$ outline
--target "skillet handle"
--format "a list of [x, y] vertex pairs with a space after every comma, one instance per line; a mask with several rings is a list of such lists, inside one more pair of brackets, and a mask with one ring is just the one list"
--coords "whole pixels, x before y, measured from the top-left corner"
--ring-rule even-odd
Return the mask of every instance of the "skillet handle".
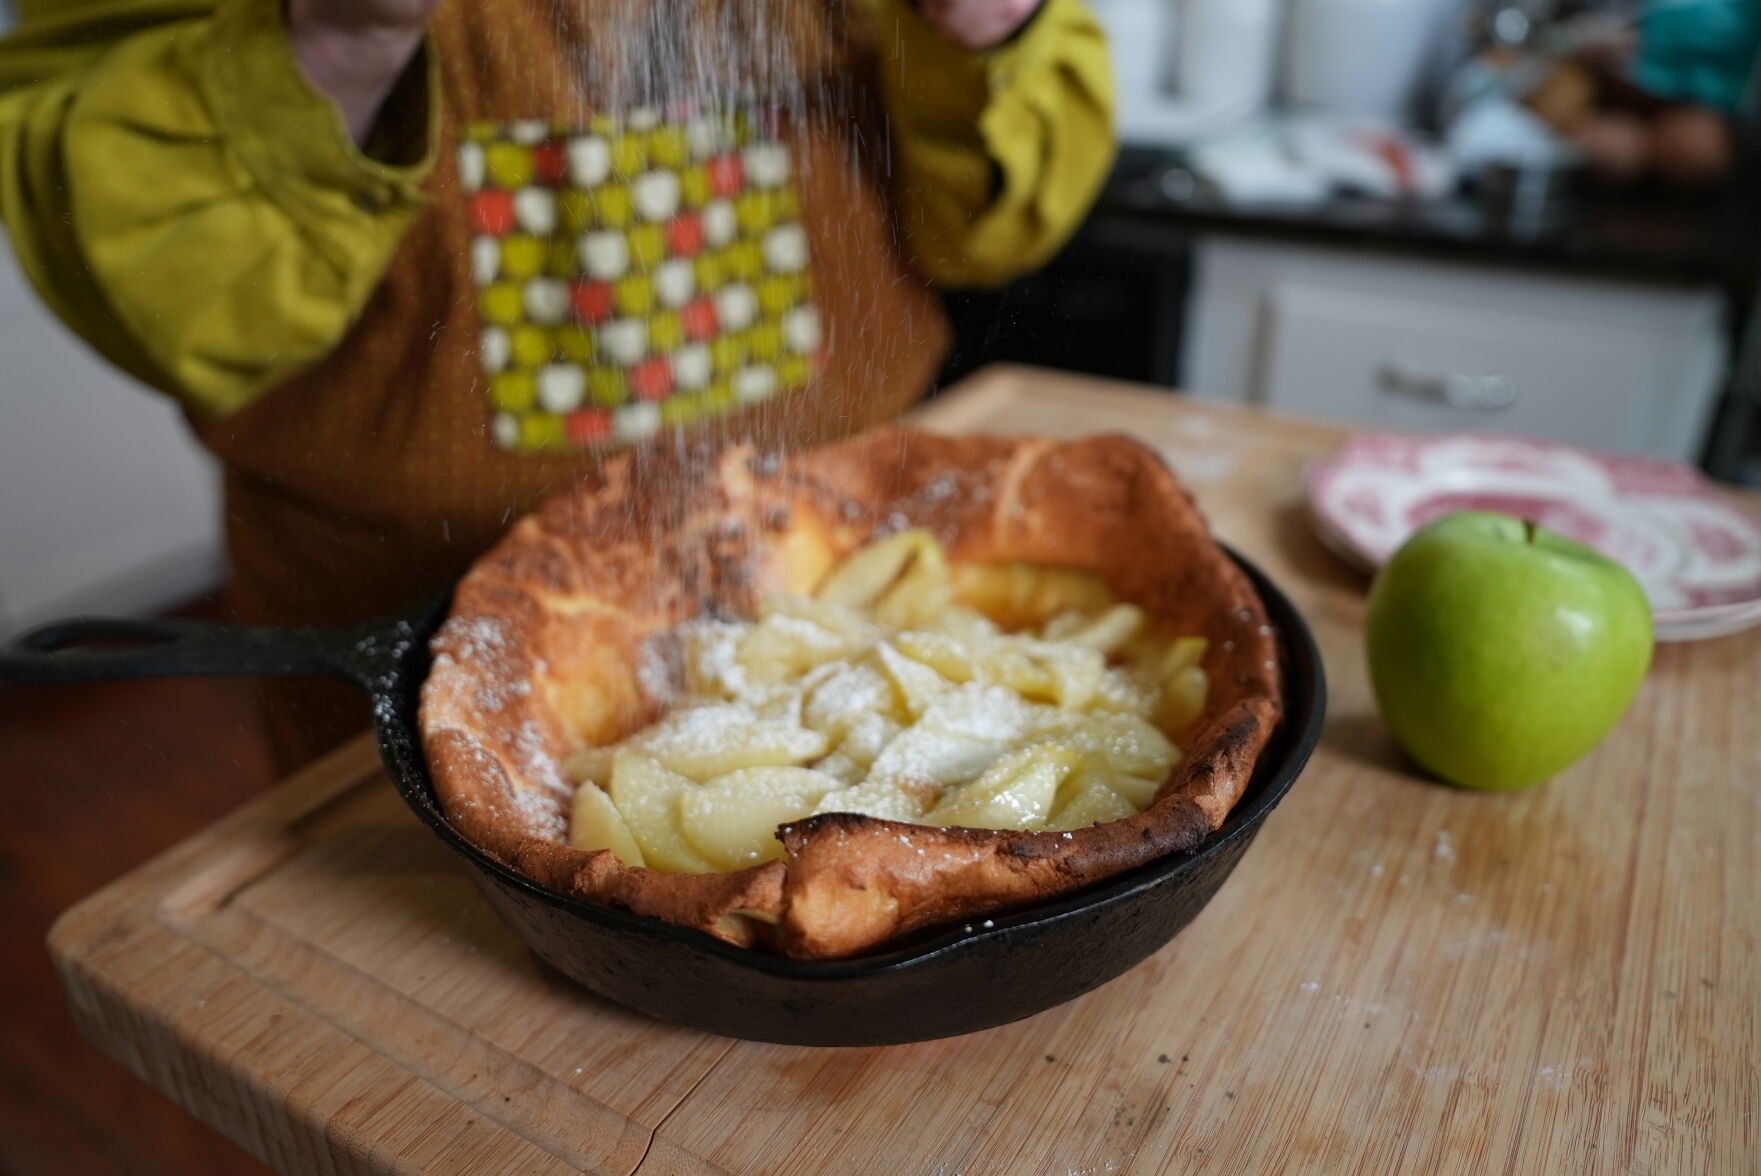
[[51, 623], [20, 635], [0, 650], [0, 683], [59, 684], [170, 676], [275, 676], [343, 678], [369, 688], [388, 665], [394, 652], [386, 646], [397, 639], [383, 625], [329, 630], [304, 630], [167, 620], [75, 619]]

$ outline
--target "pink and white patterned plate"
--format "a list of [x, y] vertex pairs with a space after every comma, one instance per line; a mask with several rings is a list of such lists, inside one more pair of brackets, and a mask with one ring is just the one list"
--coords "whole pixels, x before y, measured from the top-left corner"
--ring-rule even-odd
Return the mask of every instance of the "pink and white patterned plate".
[[1380, 566], [1413, 531], [1438, 516], [1462, 509], [1494, 510], [1534, 519], [1540, 525], [1590, 545], [1628, 566], [1650, 597], [1659, 640], [1690, 640], [1736, 632], [1761, 622], [1761, 518], [1738, 507], [1695, 470], [1678, 463], [1649, 458], [1597, 453], [1539, 440], [1480, 434], [1421, 436], [1370, 434], [1355, 438], [1332, 457], [1313, 463], [1305, 473], [1309, 502], [1320, 534], [1338, 552], [1370, 569]]

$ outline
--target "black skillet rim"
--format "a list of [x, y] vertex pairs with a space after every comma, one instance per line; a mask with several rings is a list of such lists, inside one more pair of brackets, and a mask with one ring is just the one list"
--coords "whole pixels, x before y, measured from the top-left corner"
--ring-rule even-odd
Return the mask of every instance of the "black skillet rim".
[[[1190, 854], [1171, 854], [1057, 900], [989, 917], [982, 926], [968, 923], [924, 931], [893, 950], [846, 960], [802, 961], [728, 943], [700, 931], [577, 898], [536, 883], [488, 854], [458, 832], [440, 811], [419, 742], [419, 692], [428, 667], [427, 639], [447, 614], [444, 601], [412, 629], [399, 672], [378, 679], [372, 686], [375, 732], [381, 756], [407, 806], [443, 840], [498, 883], [586, 921], [641, 935], [650, 935], [719, 956], [733, 964], [793, 979], [849, 979], [905, 970], [1031, 926], [1047, 925], [1128, 899], [1198, 865], [1240, 837], [1249, 836], [1292, 787], [1320, 739], [1325, 714], [1326, 688], [1323, 665], [1312, 632], [1290, 601], [1255, 565], [1224, 544], [1224, 549], [1254, 584], [1278, 633], [1286, 697], [1285, 717], [1267, 750], [1283, 748], [1279, 762], [1268, 767], [1263, 756], [1247, 795], [1220, 828]], [[1299, 696], [1295, 693], [1305, 680], [1309, 688]]]

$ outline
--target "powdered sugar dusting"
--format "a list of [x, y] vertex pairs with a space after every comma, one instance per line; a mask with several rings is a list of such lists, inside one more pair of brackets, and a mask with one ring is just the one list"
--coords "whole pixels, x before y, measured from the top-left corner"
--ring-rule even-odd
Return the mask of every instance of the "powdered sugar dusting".
[[[953, 585], [922, 580], [948, 565], [940, 553], [881, 583], [870, 562], [818, 598], [764, 596], [755, 621], [703, 615], [643, 644], [636, 672], [644, 694], [666, 708], [658, 720], [615, 745], [582, 749], [570, 759], [570, 772], [607, 790], [617, 809], [576, 833], [606, 839], [621, 815], [637, 843], [665, 869], [705, 869], [704, 861], [744, 862], [783, 852], [774, 830], [816, 813], [860, 813], [911, 824], [1045, 830], [1068, 841], [1073, 829], [1143, 811], [1180, 754], [1156, 726], [1166, 648], [1126, 646], [1136, 630], [1091, 626], [1080, 605], [1057, 614], [1059, 626], [1009, 633], [970, 609], [946, 607]], [[527, 727], [514, 750], [534, 780], [557, 778], [538, 729]], [[960, 493], [958, 475], [941, 476], [912, 496], [919, 513]], [[903, 529], [914, 521], [903, 508], [888, 515], [882, 528]], [[916, 843], [900, 832], [907, 850], [928, 855], [935, 842]], [[533, 813], [533, 821], [553, 821], [555, 812]]]
[[500, 712], [515, 701], [529, 697], [533, 688], [529, 679], [517, 678], [509, 681], [491, 679], [480, 683], [474, 701], [479, 710], [491, 714]]
[[683, 685], [682, 650], [681, 643], [676, 632], [654, 636], [644, 641], [639, 649], [636, 671], [638, 684], [645, 696], [652, 702], [663, 707], [671, 704]]
[[892, 688], [884, 675], [872, 667], [859, 663], [842, 663], [830, 667], [819, 682], [809, 685], [804, 717], [808, 724], [817, 728], [846, 731], [865, 716], [880, 714], [891, 707]]
[[713, 693], [729, 699], [741, 697], [751, 692], [751, 684], [738, 658], [740, 641], [750, 626], [742, 623], [704, 617], [690, 621], [678, 628], [677, 633], [684, 662], [684, 683], [689, 690], [699, 693]]
[[470, 696], [472, 705], [483, 714], [498, 714], [531, 695], [533, 687], [530, 676], [511, 674], [508, 655], [511, 648], [507, 627], [500, 618], [480, 616], [454, 616], [439, 629], [436, 645], [441, 647], [434, 660], [434, 670], [441, 671], [464, 669], [470, 672], [467, 680], [476, 686]]
[[558, 762], [548, 749], [544, 735], [537, 722], [529, 719], [516, 728], [511, 748], [525, 777], [556, 796], [566, 798], [572, 796], [573, 788], [566, 780]]
[[444, 624], [439, 634], [443, 642], [452, 646], [459, 661], [467, 665], [481, 665], [502, 657], [508, 651], [509, 641], [504, 622], [498, 618], [482, 616], [454, 616]]
[[953, 474], [943, 474], [933, 480], [925, 486], [921, 493], [923, 498], [930, 503], [937, 503], [952, 497], [956, 490], [958, 484]]
[[1433, 855], [1437, 860], [1447, 862], [1454, 862], [1457, 856], [1451, 835], [1448, 830], [1437, 830], [1433, 850]]
[[522, 824], [534, 835], [548, 841], [560, 841], [564, 839], [567, 826], [563, 806], [550, 796], [532, 790], [513, 787], [512, 796], [515, 806], [521, 814]]

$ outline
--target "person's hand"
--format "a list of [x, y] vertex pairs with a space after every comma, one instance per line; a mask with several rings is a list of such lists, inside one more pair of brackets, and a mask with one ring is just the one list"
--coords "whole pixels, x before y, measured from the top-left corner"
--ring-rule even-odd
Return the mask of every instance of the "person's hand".
[[1043, 0], [919, 0], [919, 10], [924, 21], [943, 37], [970, 52], [983, 52], [996, 48], [1011, 38], [1037, 11]]
[[288, 0], [287, 21], [294, 55], [307, 79], [337, 105], [356, 143], [364, 143], [388, 94], [421, 45], [424, 28], [440, 0]]

